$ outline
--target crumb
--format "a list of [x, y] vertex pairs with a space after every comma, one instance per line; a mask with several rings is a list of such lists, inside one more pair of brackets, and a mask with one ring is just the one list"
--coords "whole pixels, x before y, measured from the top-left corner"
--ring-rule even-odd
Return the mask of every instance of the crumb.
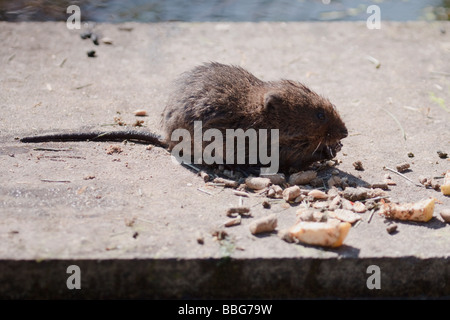
[[354, 161], [353, 165], [355, 169], [355, 170], [360, 171], [364, 171], [363, 165], [361, 161], [359, 160], [355, 162]]
[[123, 151], [121, 147], [116, 145], [112, 145], [108, 147], [107, 152], [108, 155], [111, 155], [115, 153], [121, 153]]

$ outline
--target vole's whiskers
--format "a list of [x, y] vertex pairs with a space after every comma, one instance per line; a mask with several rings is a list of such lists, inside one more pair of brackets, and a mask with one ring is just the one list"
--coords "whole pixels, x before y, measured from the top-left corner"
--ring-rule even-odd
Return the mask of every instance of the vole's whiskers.
[[319, 143], [315, 149], [312, 153], [313, 156], [315, 153], [319, 148], [322, 143], [322, 140], [320, 140]]
[[332, 148], [329, 146], [327, 146], [329, 153], [333, 158], [335, 155], [333, 148]]

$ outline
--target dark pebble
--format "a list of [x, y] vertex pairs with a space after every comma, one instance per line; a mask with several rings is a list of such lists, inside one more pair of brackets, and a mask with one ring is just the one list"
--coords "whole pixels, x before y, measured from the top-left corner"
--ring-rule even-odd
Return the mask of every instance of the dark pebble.
[[90, 31], [85, 31], [81, 33], [80, 36], [82, 39], [86, 39], [91, 37], [92, 36], [92, 32]]
[[96, 45], [99, 45], [98, 38], [97, 34], [93, 33], [91, 34], [91, 38], [92, 42]]
[[267, 201], [263, 201], [262, 205], [263, 205], [264, 208], [269, 209], [271, 208], [271, 206], [269, 202]]
[[87, 52], [87, 56], [90, 57], [95, 57], [96, 55], [96, 51], [95, 50], [91, 50]]
[[444, 152], [440, 151], [437, 151], [438, 156], [442, 159], [444, 159], [448, 158], [448, 154]]
[[364, 171], [363, 165], [361, 161], [357, 160], [359, 161], [354, 162], [353, 165], [355, 169], [356, 170], [360, 171]]

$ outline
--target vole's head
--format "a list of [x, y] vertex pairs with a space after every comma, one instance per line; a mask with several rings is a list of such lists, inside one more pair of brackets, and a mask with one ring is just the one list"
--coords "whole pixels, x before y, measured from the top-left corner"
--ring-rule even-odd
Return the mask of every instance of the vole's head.
[[265, 93], [263, 110], [266, 118], [271, 118], [272, 127], [279, 127], [280, 149], [280, 161], [286, 160], [288, 164], [294, 167], [304, 167], [317, 160], [332, 159], [340, 149], [342, 145], [339, 140], [347, 137], [348, 133], [347, 129], [336, 109], [329, 100], [319, 95], [300, 83], [286, 80], [278, 82]]

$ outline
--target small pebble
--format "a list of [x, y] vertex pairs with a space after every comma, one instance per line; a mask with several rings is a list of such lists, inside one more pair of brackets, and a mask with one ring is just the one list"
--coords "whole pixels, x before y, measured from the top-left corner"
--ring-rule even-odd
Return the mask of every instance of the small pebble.
[[326, 165], [330, 167], [334, 166], [335, 165], [336, 165], [335, 161], [331, 160], [327, 160], [329, 161], [326, 161]]
[[448, 158], [448, 154], [439, 150], [440, 151], [437, 151], [438, 156], [442, 159], [444, 159]]
[[140, 109], [137, 110], [133, 112], [135, 116], [147, 116], [147, 114], [146, 110]]
[[110, 145], [106, 150], [108, 155], [112, 155], [112, 154], [116, 153], [118, 154], [123, 152], [121, 151], [123, 151], [121, 147], [117, 145]]
[[344, 198], [341, 198], [341, 208], [345, 210], [349, 210], [349, 211], [353, 210], [354, 207], [353, 202], [348, 200]]
[[333, 199], [338, 196], [339, 196], [339, 192], [337, 188], [331, 188], [327, 191], [328, 197], [329, 199]]
[[450, 223], [450, 209], [446, 208], [448, 209], [442, 209], [440, 213], [441, 216], [445, 222]]
[[261, 174], [260, 177], [263, 178], [269, 178], [272, 184], [280, 185], [285, 183], [286, 181], [285, 175], [281, 173], [276, 173], [278, 174]]
[[393, 223], [394, 224], [390, 224], [386, 229], [389, 234], [391, 234], [397, 231], [397, 226], [398, 228], [397, 224]]
[[262, 208], [268, 209], [272, 208], [271, 207], [270, 203], [267, 201], [263, 201], [262, 206], [264, 207]]
[[136, 122], [131, 126], [138, 127], [142, 127], [144, 123], [144, 120], [136, 120]]
[[364, 171], [363, 165], [361, 161], [357, 160], [359, 161], [354, 162], [353, 165], [355, 169], [355, 170], [360, 171]]
[[305, 221], [314, 221], [314, 210], [313, 210], [309, 208], [301, 208], [296, 211], [296, 215], [300, 220]]
[[96, 57], [96, 51], [95, 50], [91, 50], [87, 52], [87, 56], [90, 57]]
[[375, 183], [371, 185], [371, 188], [374, 189], [379, 188], [383, 190], [388, 190], [389, 188], [387, 183]]
[[422, 175], [420, 176], [419, 177], [419, 181], [422, 185], [426, 186], [430, 186], [431, 184], [431, 178], [426, 177]]
[[334, 197], [331, 202], [330, 201], [328, 208], [329, 206], [329, 210], [334, 210], [340, 208], [342, 199], [341, 198], [339, 195], [335, 197]]
[[432, 188], [437, 191], [439, 191], [441, 188], [441, 184], [437, 181], [433, 179], [431, 181], [431, 188]]
[[129, 227], [133, 226], [134, 225], [136, 221], [136, 217], [134, 217], [128, 218], [127, 216], [124, 220], [126, 226]]
[[249, 194], [246, 192], [235, 190], [233, 190], [233, 194], [237, 196], [244, 197], [249, 197]]
[[316, 172], [312, 170], [307, 170], [309, 171], [303, 171], [290, 175], [289, 180], [290, 181], [288, 181], [290, 185], [303, 185], [307, 184], [317, 177], [317, 173]]
[[200, 177], [205, 181], [203, 182], [208, 182], [210, 179], [211, 178], [208, 173], [204, 172], [205, 171], [200, 171], [199, 173]]
[[212, 237], [216, 240], [221, 241], [219, 240], [224, 240], [228, 235], [228, 234], [225, 230], [221, 228], [218, 228], [211, 231], [211, 233]]
[[361, 220], [361, 216], [349, 210], [343, 209], [337, 209], [334, 211], [329, 211], [329, 216], [336, 219], [340, 220], [344, 222], [348, 222], [352, 224], [359, 220]]
[[91, 31], [85, 31], [80, 34], [81, 39], [87, 39], [91, 37], [92, 33]]
[[390, 179], [386, 179], [382, 182], [388, 186], [394, 186], [398, 184], [394, 181], [395, 180]]
[[410, 168], [410, 164], [408, 163], [403, 163], [396, 166], [397, 171], [401, 173], [406, 171]]
[[102, 37], [102, 41], [104, 44], [111, 45], [113, 44], [113, 40], [107, 37], [104, 37], [103, 39]]
[[324, 212], [320, 211], [321, 212], [316, 211], [313, 213], [313, 217], [314, 221], [319, 222], [327, 222], [328, 218], [328, 214]]
[[273, 214], [254, 221], [249, 225], [250, 233], [255, 234], [266, 232], [270, 232], [274, 230], [277, 226], [277, 218], [275, 214]]
[[327, 199], [328, 197], [328, 195], [324, 192], [320, 190], [316, 189], [309, 191], [308, 196], [312, 196], [315, 199]]
[[227, 216], [232, 216], [236, 213], [240, 215], [249, 215], [250, 211], [250, 208], [248, 207], [231, 207], [233, 208], [229, 208], [226, 213]]
[[289, 229], [282, 229], [284, 230], [280, 230], [277, 235], [278, 235], [279, 238], [289, 243], [291, 243], [295, 242], [295, 239], [289, 231]]
[[92, 33], [90, 39], [91, 37], [92, 42], [96, 45], [99, 45], [98, 39], [98, 35], [94, 33]]
[[287, 188], [283, 191], [283, 199], [286, 201], [292, 201], [298, 197], [301, 193], [301, 190], [299, 186], [295, 186]]
[[234, 226], [241, 224], [241, 218], [239, 215], [238, 217], [227, 220], [224, 224], [225, 227], [229, 227]]
[[353, 211], [357, 213], [362, 213], [367, 211], [367, 210], [366, 206], [361, 202], [358, 201], [354, 202], [353, 207]]
[[345, 189], [342, 195], [343, 195], [343, 197], [351, 201], [355, 201], [367, 199], [369, 197], [368, 194], [368, 189], [361, 187], [356, 188], [350, 187], [349, 187]]
[[324, 209], [328, 208], [328, 203], [323, 201], [317, 201], [313, 203], [312, 207], [315, 209], [322, 210], [326, 210]]
[[222, 184], [223, 183], [225, 187], [236, 188], [239, 186], [239, 183], [236, 181], [228, 179], [226, 179], [218, 177], [213, 180], [214, 183], [218, 183]]
[[334, 175], [336, 176], [332, 176], [327, 182], [329, 188], [337, 187], [341, 186], [342, 182], [342, 179], [338, 176]]
[[246, 186], [250, 189], [257, 190], [263, 189], [271, 185], [271, 180], [268, 178], [254, 177], [250, 177], [245, 180], [245, 182]]
[[283, 198], [283, 189], [278, 185], [272, 185], [269, 189], [267, 195], [270, 198], [274, 198], [279, 199]]

